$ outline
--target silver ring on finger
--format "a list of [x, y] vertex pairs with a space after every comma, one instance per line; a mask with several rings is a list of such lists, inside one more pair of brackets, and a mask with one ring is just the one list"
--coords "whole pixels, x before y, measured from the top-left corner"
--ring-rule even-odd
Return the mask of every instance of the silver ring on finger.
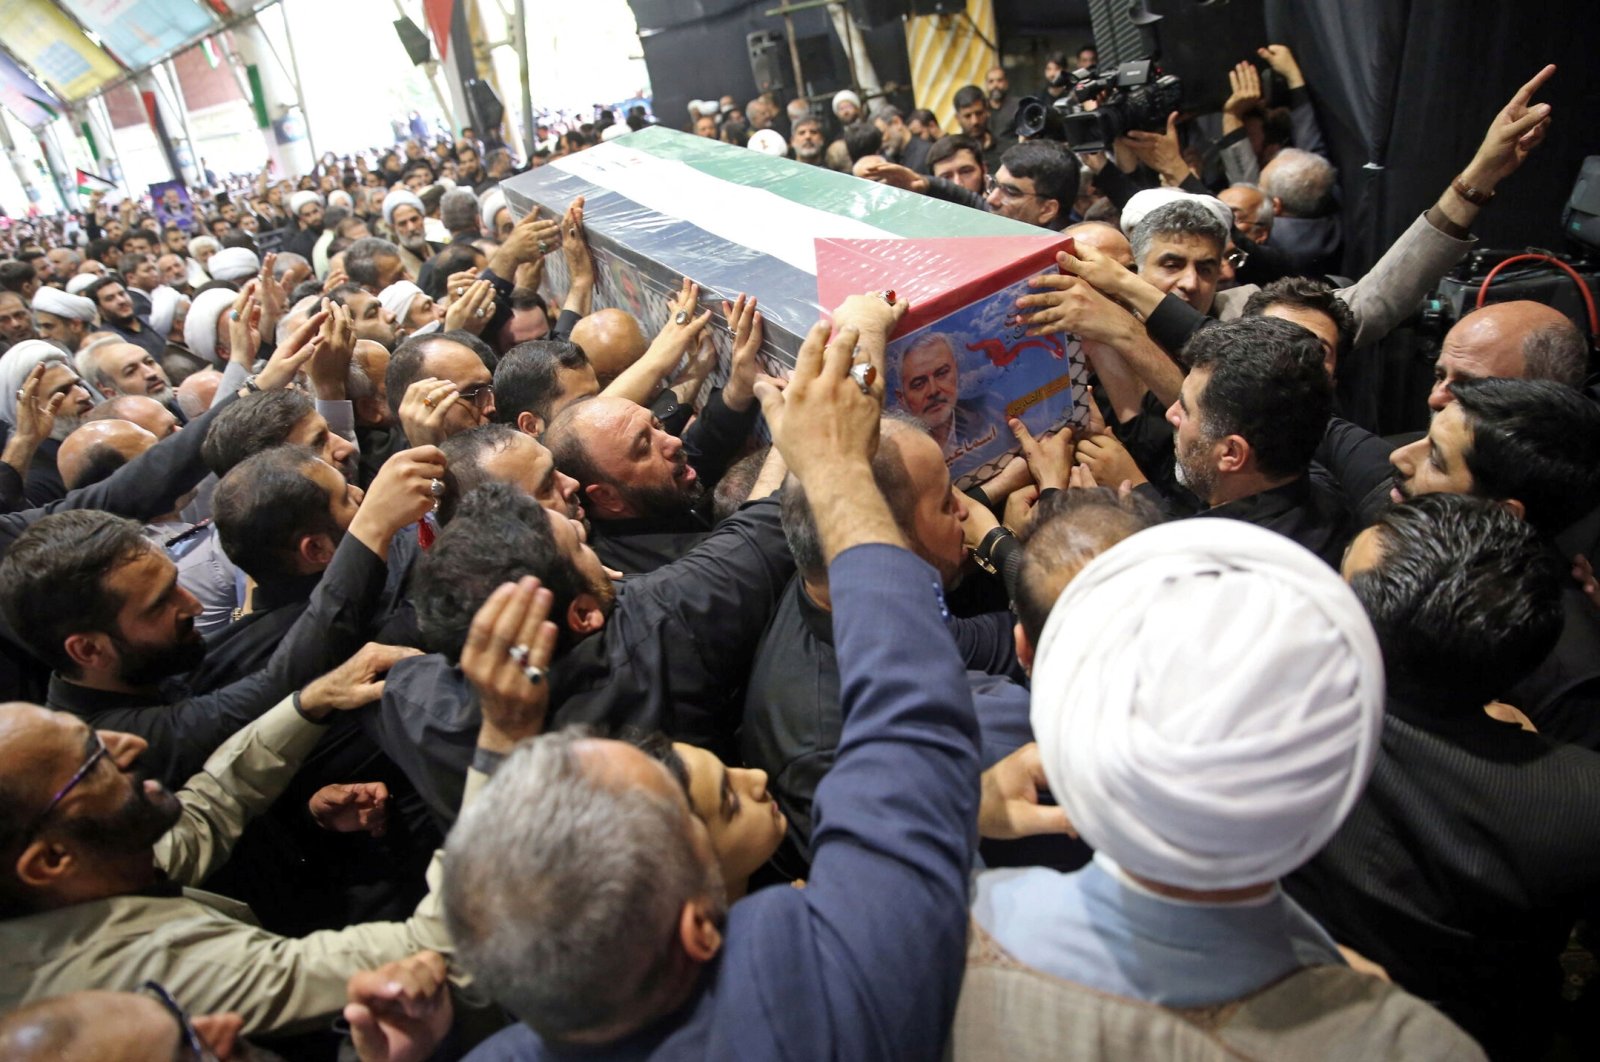
[[850, 375], [864, 394], [869, 394], [876, 379], [877, 372], [875, 367], [868, 363], [858, 363], [851, 368]]
[[478, 319], [482, 319], [487, 316], [485, 308], [480, 308], [475, 311], [475, 317]]
[[24, 392], [21, 388], [16, 393], [16, 398], [20, 401], [24, 399]]
[[507, 653], [510, 658], [518, 665], [524, 665], [528, 659], [531, 653], [530, 647], [524, 644], [517, 644], [508, 648]]
[[676, 324], [681, 326], [685, 325], [689, 322], [690, 316], [687, 310], [680, 310], [675, 313], [673, 320]]
[[442, 497], [445, 491], [445, 486], [442, 480], [435, 478], [430, 481], [429, 488], [429, 492], [432, 497], [436, 499]]
[[541, 684], [544, 680], [545, 673], [544, 669], [532, 664], [526, 664], [522, 666], [522, 671], [524, 675], [531, 684], [536, 686]]

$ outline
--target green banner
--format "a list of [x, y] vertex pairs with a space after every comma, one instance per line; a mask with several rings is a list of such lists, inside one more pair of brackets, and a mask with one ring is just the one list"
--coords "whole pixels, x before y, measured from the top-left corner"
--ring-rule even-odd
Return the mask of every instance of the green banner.
[[246, 68], [249, 85], [251, 90], [252, 104], [258, 127], [264, 129], [269, 128], [270, 122], [262, 82], [258, 66], [254, 64], [248, 64]]
[[88, 145], [91, 154], [96, 163], [101, 162], [101, 155], [89, 121], [85, 121], [80, 123], [81, 132]]

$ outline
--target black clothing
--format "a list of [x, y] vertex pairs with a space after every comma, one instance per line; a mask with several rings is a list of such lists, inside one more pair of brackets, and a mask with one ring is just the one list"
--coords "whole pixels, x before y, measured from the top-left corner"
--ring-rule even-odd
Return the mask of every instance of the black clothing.
[[1278, 533], [1298, 543], [1317, 555], [1336, 570], [1340, 569], [1344, 552], [1357, 530], [1340, 494], [1330, 483], [1316, 476], [1304, 475], [1289, 483], [1201, 511], [1196, 516], [1238, 519]]
[[398, 424], [382, 427], [358, 425], [354, 428], [359, 451], [356, 483], [364, 489], [369, 486], [385, 462], [395, 454], [409, 448], [409, 444]]
[[1490, 719], [1476, 704], [1449, 708], [1409, 704], [1390, 697], [1375, 770], [1363, 794], [1333, 839], [1316, 858], [1286, 880], [1287, 890], [1339, 941], [1386, 968], [1396, 984], [1436, 1005], [1498, 1057], [1538, 1057], [1562, 979], [1557, 960], [1576, 921], [1600, 891], [1600, 755]]
[[1532, 673], [1504, 695], [1503, 700], [1522, 710], [1535, 725], [1539, 733], [1553, 741], [1570, 743], [1600, 752], [1600, 614], [1576, 583], [1563, 588], [1564, 625], [1556, 646]]
[[121, 336], [128, 342], [139, 346], [158, 359], [166, 352], [166, 338], [158, 334], [145, 319], [136, 315], [134, 321], [138, 326], [137, 330], [109, 319], [105, 320], [105, 328]]
[[227, 738], [305, 684], [343, 662], [363, 644], [387, 572], [384, 562], [353, 536], [346, 536], [305, 612], [282, 639], [267, 666], [230, 685], [205, 694], [191, 695], [182, 683], [169, 683], [168, 697], [94, 690], [67, 682], [58, 674], [51, 676], [47, 706], [71, 712], [95, 727], [140, 735], [150, 744], [140, 759], [150, 774], [174, 790], [200, 769], [209, 755]]
[[[742, 762], [767, 771], [770, 792], [790, 824], [773, 862], [787, 877], [805, 878], [811, 860], [812, 806], [819, 784], [837, 759], [843, 726], [840, 681], [831, 613], [812, 601], [798, 575], [789, 584], [757, 649], [746, 696], [740, 741]], [[967, 666], [980, 681], [1014, 670], [1015, 661], [1011, 613], [947, 621]], [[1027, 698], [1023, 692], [1019, 712], [1016, 699], [998, 696], [986, 699], [999, 716], [994, 721], [979, 720], [984, 733], [984, 768], [1028, 741]]]
[[906, 167], [920, 174], [929, 174], [931, 169], [927, 161], [931, 148], [931, 143], [913, 135], [901, 152], [884, 151], [885, 158], [889, 161]]
[[[749, 503], [725, 520], [686, 556], [649, 574], [620, 582], [616, 604], [603, 630], [567, 648], [549, 668], [551, 729], [575, 722], [663, 731], [673, 738], [727, 753], [738, 720], [744, 685], [758, 641], [795, 567], [783, 534], [778, 501], [775, 497]], [[458, 667], [439, 654], [401, 660], [389, 673], [380, 705], [360, 711], [362, 723], [387, 755], [399, 764], [441, 824], [448, 826], [456, 817], [480, 722], [476, 700]]]
[[[69, 492], [64, 498], [41, 507], [0, 514], [0, 555], [33, 524], [55, 512], [77, 509], [101, 509], [144, 522], [172, 511], [178, 499], [208, 475], [199, 453], [211, 420], [238, 397], [231, 393], [194, 421], [191, 429], [172, 434], [101, 481]], [[49, 671], [0, 618], [0, 689], [9, 690], [11, 696], [42, 703], [48, 686]]]
[[1016, 117], [1020, 102], [1019, 97], [1008, 94], [997, 110], [990, 101], [991, 111], [988, 121], [988, 128], [992, 136], [1015, 138]]
[[315, 247], [323, 232], [323, 226], [319, 224], [313, 228], [300, 228], [296, 221], [293, 234], [286, 238], [281, 246], [282, 251], [301, 255], [308, 262], [312, 261]]
[[724, 404], [720, 390], [707, 402], [699, 417], [690, 424], [682, 436], [685, 454], [706, 494], [698, 510], [689, 510], [667, 517], [652, 517], [606, 520], [591, 515], [590, 544], [605, 565], [629, 575], [649, 573], [684, 556], [710, 533], [712, 526], [709, 516], [714, 486], [739, 455], [753, 427], [760, 408], [754, 401], [745, 412], [735, 412]]
[[24, 488], [24, 508], [43, 506], [63, 499], [68, 491], [57, 467], [56, 459], [62, 441], [52, 438], [47, 438], [41, 441], [30, 464]]

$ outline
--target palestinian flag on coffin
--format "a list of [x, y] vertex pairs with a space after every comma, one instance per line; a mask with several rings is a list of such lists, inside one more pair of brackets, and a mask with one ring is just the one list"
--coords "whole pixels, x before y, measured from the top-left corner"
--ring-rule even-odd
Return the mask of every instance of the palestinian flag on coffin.
[[[597, 269], [596, 307], [618, 306], [636, 315], [648, 335], [665, 323], [668, 303], [686, 276], [701, 286], [701, 305], [714, 311], [711, 333], [726, 360], [728, 333], [719, 306], [742, 291], [757, 295], [765, 323], [763, 355], [774, 372], [790, 368], [807, 329], [850, 293], [891, 288], [913, 305], [889, 350], [889, 401], [922, 416], [944, 448], [953, 473], [964, 485], [988, 477], [1016, 448], [1003, 417], [1020, 416], [1037, 434], [1086, 415], [1083, 358], [1070, 336], [1028, 341], [1012, 310], [1029, 276], [1054, 268], [1054, 252], [1070, 247], [1070, 240], [1036, 227], [826, 170], [658, 127], [631, 133], [508, 180], [501, 184], [515, 218], [535, 209], [557, 218], [577, 196], [585, 197], [585, 222]], [[568, 286], [564, 261], [556, 252], [546, 258], [546, 292], [558, 305]], [[914, 369], [936, 360], [937, 384], [917, 378], [913, 391], [901, 389], [900, 361], [910, 354]]]

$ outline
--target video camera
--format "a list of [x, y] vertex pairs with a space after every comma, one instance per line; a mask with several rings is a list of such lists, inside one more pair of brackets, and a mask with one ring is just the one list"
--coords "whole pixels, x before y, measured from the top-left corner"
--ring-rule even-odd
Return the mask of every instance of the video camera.
[[1112, 72], [1076, 71], [1069, 92], [1051, 102], [1030, 96], [1019, 102], [1015, 125], [1017, 136], [1026, 139], [1044, 138], [1065, 142], [1074, 152], [1107, 151], [1116, 138], [1134, 130], [1165, 131], [1168, 115], [1179, 108], [1183, 88], [1178, 77], [1162, 73], [1154, 60], [1146, 58], [1123, 63]]

